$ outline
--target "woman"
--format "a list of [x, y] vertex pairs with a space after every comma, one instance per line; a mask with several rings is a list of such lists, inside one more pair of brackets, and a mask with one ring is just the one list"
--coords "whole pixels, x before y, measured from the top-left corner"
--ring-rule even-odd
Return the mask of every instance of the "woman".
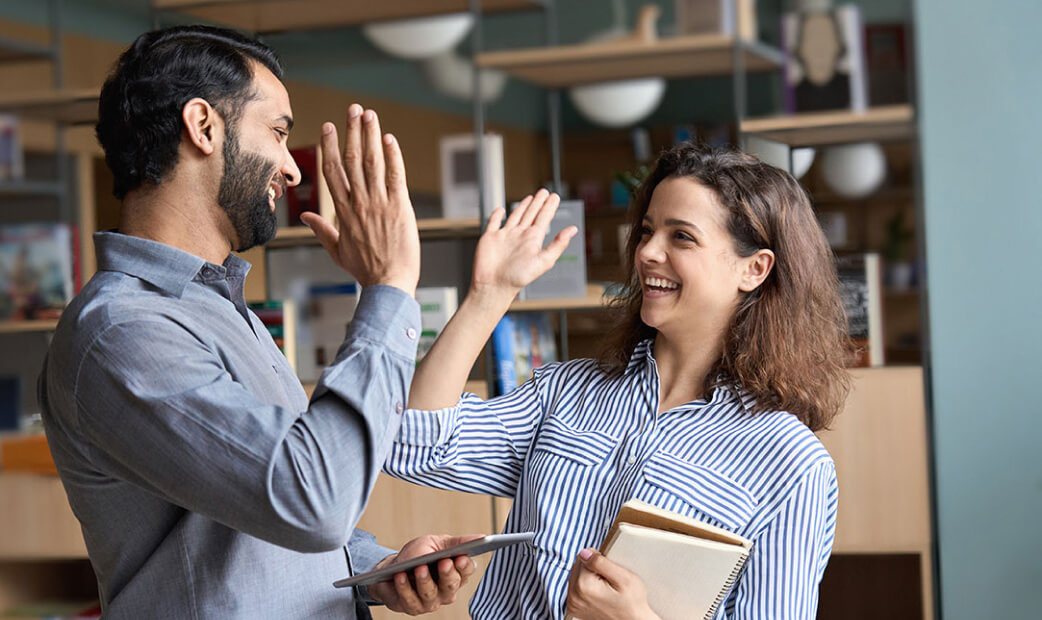
[[414, 376], [408, 412], [385, 470], [393, 475], [425, 485], [515, 498], [505, 531], [536, 531], [534, 544], [497, 551], [469, 608], [474, 618], [561, 618], [568, 611], [581, 618], [654, 618], [639, 580], [590, 549], [599, 546], [621, 504], [632, 497], [732, 530], [755, 541], [745, 573], [717, 613], [726, 618], [813, 618], [817, 603], [817, 588], [830, 553], [835, 526], [837, 490], [833, 461], [812, 432], [825, 427], [842, 405], [849, 384], [845, 370], [846, 326], [830, 252], [804, 192], [790, 175], [744, 154], [683, 144], [663, 154], [642, 186], [631, 210], [628, 293], [617, 303], [619, 322], [601, 359], [568, 361], [538, 369], [531, 381], [487, 403], [470, 394], [459, 396], [468, 372], [494, 326], [520, 287], [548, 268], [575, 231], [565, 231], [544, 250], [539, 246], [558, 200], [542, 192], [520, 204], [501, 228], [497, 211], [477, 248], [471, 291]]

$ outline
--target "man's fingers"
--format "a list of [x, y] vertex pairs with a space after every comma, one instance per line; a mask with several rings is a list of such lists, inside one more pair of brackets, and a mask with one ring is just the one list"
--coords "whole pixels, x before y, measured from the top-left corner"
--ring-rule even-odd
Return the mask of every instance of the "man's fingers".
[[438, 562], [437, 567], [438, 574], [437, 589], [437, 593], [439, 601], [444, 604], [449, 604], [454, 601], [456, 593], [462, 584], [462, 575], [456, 570], [454, 562], [449, 558], [445, 558]]
[[360, 197], [367, 196], [368, 192], [365, 183], [363, 156], [362, 119], [363, 109], [356, 102], [348, 107], [346, 134], [343, 159], [347, 178], [352, 192]]
[[386, 183], [387, 192], [389, 196], [408, 196], [408, 192], [403, 155], [398, 140], [390, 133], [383, 136], [383, 147], [387, 174]]
[[337, 246], [339, 234], [336, 228], [329, 222], [316, 213], [306, 212], [301, 215], [301, 220], [310, 228], [326, 251], [335, 257], [337, 254]]
[[346, 204], [349, 199], [350, 187], [340, 155], [337, 131], [335, 125], [327, 122], [323, 124], [320, 141], [322, 156], [322, 172], [326, 180], [335, 204]]
[[380, 198], [386, 197], [386, 182], [385, 163], [381, 131], [378, 117], [375, 110], [365, 110], [362, 116], [363, 167], [367, 188], [367, 195]]
[[415, 589], [424, 611], [436, 609], [439, 604], [439, 584], [436, 584], [430, 573], [429, 567], [424, 564], [414, 569], [414, 573]]
[[399, 573], [394, 576], [394, 586], [398, 599], [401, 610], [414, 615], [423, 612], [423, 606], [416, 592], [410, 582], [406, 573]]

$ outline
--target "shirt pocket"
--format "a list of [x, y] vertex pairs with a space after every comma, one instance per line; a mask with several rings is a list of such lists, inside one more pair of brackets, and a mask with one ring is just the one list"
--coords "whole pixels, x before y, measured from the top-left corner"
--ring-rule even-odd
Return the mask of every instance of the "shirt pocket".
[[616, 439], [605, 432], [574, 429], [558, 418], [551, 417], [546, 420], [541, 427], [533, 449], [533, 453], [543, 453], [563, 458], [580, 465], [590, 466], [603, 463], [617, 443]]
[[739, 531], [749, 523], [757, 507], [756, 499], [748, 490], [728, 477], [709, 468], [688, 462], [671, 454], [659, 452], [651, 457], [644, 468], [645, 494], [644, 500], [659, 506], [677, 511], [688, 516], [724, 527], [732, 531]]

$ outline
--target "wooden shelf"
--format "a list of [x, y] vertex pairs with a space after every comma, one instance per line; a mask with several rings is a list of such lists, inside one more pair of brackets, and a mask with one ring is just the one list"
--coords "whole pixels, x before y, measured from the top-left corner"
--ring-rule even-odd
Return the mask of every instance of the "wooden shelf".
[[31, 60], [49, 60], [54, 58], [54, 52], [48, 46], [40, 45], [0, 36], [0, 63], [17, 62]]
[[862, 112], [841, 111], [799, 114], [746, 120], [741, 123], [740, 132], [797, 147], [868, 141], [907, 139], [915, 136], [915, 115], [912, 105], [896, 105], [868, 109]]
[[47, 331], [53, 331], [57, 326], [58, 322], [57, 318], [52, 320], [28, 320], [6, 321], [0, 321], [0, 333], [44, 332]]
[[[462, 219], [458, 220], [438, 218], [416, 220], [420, 235], [424, 238], [458, 238], [479, 237], [481, 231], [479, 218]], [[284, 247], [306, 245], [319, 245], [319, 241], [307, 226], [294, 226], [279, 228], [274, 239], [267, 247]]]
[[510, 311], [548, 311], [601, 308], [606, 306], [608, 301], [604, 294], [605, 290], [602, 285], [588, 284], [585, 297], [524, 300], [515, 300], [510, 307]]
[[[564, 87], [578, 84], [660, 76], [670, 78], [729, 75], [734, 72], [734, 38], [723, 35], [686, 35], [661, 39], [651, 43], [634, 41], [585, 44], [481, 53], [475, 61], [480, 67], [500, 69], [515, 77], [546, 87]], [[743, 49], [746, 70], [752, 72], [774, 70], [781, 65], [781, 52], [760, 43], [738, 43]]]
[[[154, 7], [159, 10], [171, 10], [212, 22], [258, 33], [329, 28], [357, 25], [377, 21], [395, 20], [469, 11], [469, 0], [395, 0], [391, 2], [369, 2], [365, 0], [155, 0]], [[483, 13], [536, 9], [545, 3], [539, 0], [483, 0], [480, 7]]]
[[13, 180], [0, 182], [0, 196], [14, 197], [19, 196], [46, 196], [59, 197], [64, 193], [64, 189], [61, 183], [54, 181]]
[[27, 119], [46, 120], [69, 124], [81, 124], [94, 123], [97, 119], [99, 90], [95, 89], [69, 89], [53, 91], [40, 91], [32, 93], [21, 93], [14, 95], [0, 95], [0, 113], [14, 114]]

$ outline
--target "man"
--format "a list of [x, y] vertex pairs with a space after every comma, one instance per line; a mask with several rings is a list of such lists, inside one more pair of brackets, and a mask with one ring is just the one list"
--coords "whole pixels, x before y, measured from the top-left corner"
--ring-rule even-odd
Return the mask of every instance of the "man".
[[[364, 602], [371, 599], [414, 615], [448, 603], [475, 569], [468, 557], [442, 560], [436, 582], [425, 567], [359, 593], [332, 588], [334, 580], [390, 562], [397, 556], [354, 527], [397, 430], [413, 370], [420, 320], [414, 294], [419, 272], [419, 243], [399, 146], [392, 136], [382, 136], [376, 114], [354, 105], [349, 109], [343, 164], [334, 127], [325, 123], [322, 138], [326, 174], [336, 205], [339, 230], [317, 217], [308, 220], [337, 264], [355, 276], [364, 288], [339, 354], [320, 379], [311, 401], [258, 318], [246, 308], [242, 287], [249, 265], [229, 252], [268, 242], [275, 234], [274, 201], [301, 177], [285, 143], [294, 120], [278, 62], [269, 48], [231, 31], [202, 27], [181, 27], [144, 34], [124, 53], [101, 93], [97, 134], [115, 178], [114, 192], [123, 202], [119, 232], [97, 233], [98, 272], [68, 307], [56, 332], [40, 379], [40, 399], [51, 450], [75, 514], [81, 522], [106, 618], [347, 618], [368, 616]], [[450, 537], [421, 537], [396, 554], [404, 559], [459, 542]]]

